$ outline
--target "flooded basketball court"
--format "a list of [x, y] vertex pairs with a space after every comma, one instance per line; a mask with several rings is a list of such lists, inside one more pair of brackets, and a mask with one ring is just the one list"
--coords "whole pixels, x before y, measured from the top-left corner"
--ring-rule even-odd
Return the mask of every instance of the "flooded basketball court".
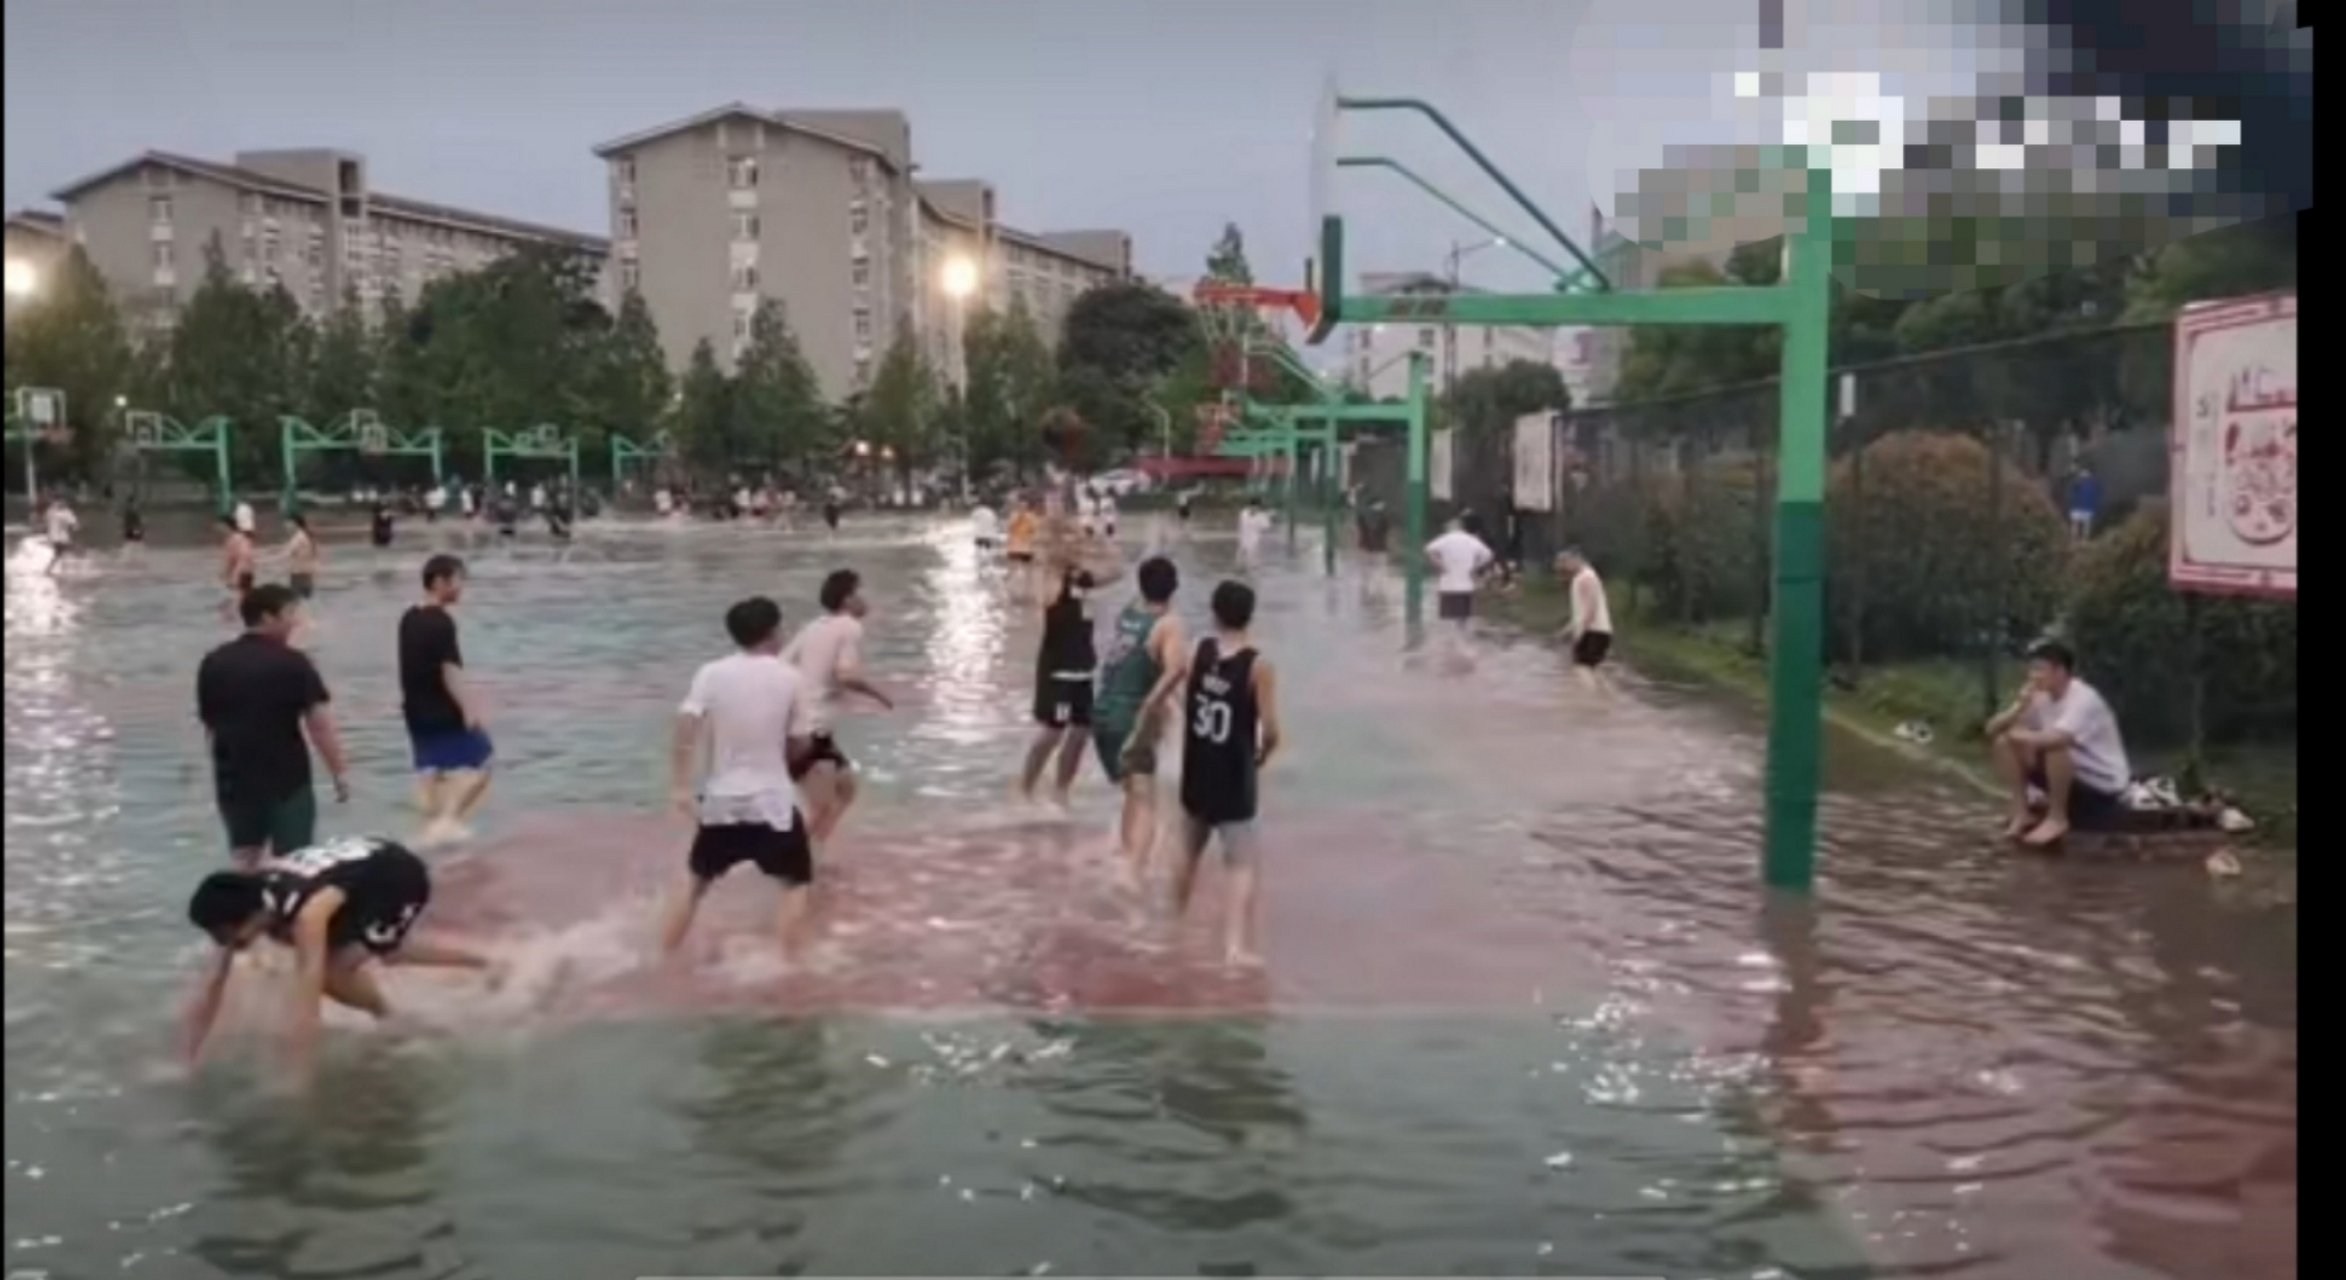
[[[1553, 648], [1490, 632], [1469, 676], [1406, 655], [1398, 586], [1320, 576], [1314, 545], [1259, 569], [1259, 641], [1279, 667], [1290, 746], [1265, 776], [1266, 969], [1231, 973], [1216, 963], [1213, 877], [1186, 929], [1136, 913], [1111, 876], [1111, 796], [1091, 767], [1066, 818], [1011, 804], [1040, 624], [950, 527], [872, 519], [841, 534], [590, 529], [563, 560], [541, 542], [478, 548], [462, 619], [469, 669], [490, 700], [500, 772], [475, 848], [442, 855], [433, 921], [507, 949], [516, 979], [500, 993], [398, 974], [391, 989], [435, 1029], [404, 1037], [336, 1030], [308, 1097], [276, 1093], [249, 1037], [190, 1079], [170, 1061], [170, 1030], [199, 953], [183, 903], [221, 853], [191, 689], [196, 658], [227, 633], [208, 549], [166, 549], [41, 577], [37, 550], [11, 554], [6, 610], [6, 1207], [11, 1277], [586, 1277], [650, 1274], [1645, 1274], [1679, 1277], [2282, 1277], [2296, 1273], [2296, 909], [2188, 868], [2014, 864], [1984, 842], [1978, 795], [1855, 749], [1836, 753], [1816, 901], [1766, 901], [1756, 887], [1762, 743], [1749, 711], [1625, 672], [1609, 706], [1572, 700]], [[749, 943], [771, 890], [745, 871], [712, 894], [708, 956], [685, 977], [648, 966], [655, 892], [681, 859], [685, 832], [664, 813], [668, 722], [695, 664], [724, 652], [723, 607], [760, 591], [805, 622], [822, 573], [846, 565], [866, 575], [869, 665], [901, 707], [845, 719], [839, 734], [867, 786], [825, 870], [830, 936], [804, 968], [784, 970]], [[407, 774], [390, 635], [433, 531], [414, 523], [393, 555], [332, 543], [312, 649], [334, 693], [358, 793], [326, 830], [405, 833]], [[1234, 548], [1208, 536], [1173, 549], [1192, 626]]]

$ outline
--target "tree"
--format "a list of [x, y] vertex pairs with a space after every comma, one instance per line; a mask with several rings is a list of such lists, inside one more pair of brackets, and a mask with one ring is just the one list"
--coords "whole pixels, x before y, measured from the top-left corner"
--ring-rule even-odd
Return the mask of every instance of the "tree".
[[116, 398], [129, 392], [133, 378], [132, 349], [118, 311], [104, 283], [78, 245], [67, 254], [41, 294], [25, 303], [23, 312], [8, 322], [5, 339], [6, 382], [10, 392], [25, 385], [62, 391], [71, 432], [70, 463], [86, 475], [99, 473], [111, 450], [118, 417], [114, 412]]
[[1206, 274], [1209, 279], [1218, 282], [1250, 286], [1254, 281], [1245, 251], [1242, 232], [1236, 223], [1227, 224], [1206, 258]]
[[2234, 297], [2296, 286], [2297, 277], [2297, 219], [2294, 215], [2237, 224], [2177, 240], [2146, 256], [2143, 268], [2126, 282], [2125, 318], [2139, 320], [2164, 319], [2188, 302]]
[[1512, 430], [1515, 421], [1527, 414], [1543, 411], [1560, 411], [1570, 407], [1568, 390], [1554, 364], [1516, 358], [1504, 365], [1464, 372], [1444, 398], [1443, 411], [1448, 421], [1474, 435]]
[[796, 464], [802, 469], [822, 440], [829, 417], [815, 374], [786, 321], [784, 306], [770, 297], [761, 301], [753, 316], [749, 344], [737, 362], [731, 408], [735, 425], [732, 438], [753, 458], [770, 465]]
[[298, 308], [281, 287], [264, 294], [244, 285], [229, 271], [219, 237], [214, 235], [204, 249], [204, 276], [180, 314], [170, 344], [168, 406], [173, 415], [189, 423], [220, 414], [234, 422], [235, 470], [242, 477], [273, 475], [280, 465], [273, 449], [279, 417], [303, 410], [304, 371], [295, 362], [308, 344]]
[[303, 416], [314, 423], [327, 424], [358, 407], [376, 408], [375, 395], [377, 346], [355, 292], [348, 292], [335, 312], [319, 327], [306, 382]]
[[640, 294], [629, 290], [613, 323], [588, 358], [588, 390], [581, 408], [580, 425], [589, 433], [606, 439], [615, 434], [640, 442], [666, 420], [673, 407], [674, 386], [654, 322]]
[[1042, 420], [1052, 403], [1056, 381], [1050, 352], [1022, 299], [1015, 299], [1007, 314], [981, 310], [972, 319], [963, 339], [967, 379], [961, 421], [968, 434], [972, 475], [981, 475], [1005, 463], [1023, 472], [1039, 464], [1043, 457]]
[[1082, 419], [1094, 446], [1134, 448], [1157, 431], [1157, 417], [1148, 409], [1149, 396], [1203, 344], [1190, 308], [1169, 293], [1146, 283], [1119, 283], [1097, 287], [1080, 296], [1068, 310], [1059, 351], [1060, 403]]
[[[1644, 400], [1683, 395], [1773, 376], [1780, 367], [1781, 334], [1773, 327], [1729, 326], [1642, 326], [1633, 328], [1622, 362], [1616, 394], [1622, 400]], [[1725, 271], [1703, 260], [1662, 269], [1657, 281], [1660, 288], [1696, 287], [1709, 288], [1773, 284], [1780, 269], [1779, 240], [1737, 247]]]
[[859, 412], [862, 435], [876, 447], [892, 452], [900, 475], [908, 476], [916, 466], [933, 460], [937, 450], [936, 432], [940, 407], [939, 384], [908, 321], [900, 319], [894, 336], [876, 368]]
[[739, 452], [733, 439], [734, 421], [731, 409], [731, 385], [719, 367], [710, 341], [704, 337], [694, 346], [682, 382], [676, 417], [679, 450], [694, 467], [705, 472], [722, 472], [731, 465]]

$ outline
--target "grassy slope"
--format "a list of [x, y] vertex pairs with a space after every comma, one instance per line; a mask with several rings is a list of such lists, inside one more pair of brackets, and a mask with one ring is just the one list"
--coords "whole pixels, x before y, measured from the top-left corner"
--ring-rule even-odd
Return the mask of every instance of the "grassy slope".
[[[1889, 749], [1938, 764], [1990, 793], [1997, 789], [1986, 768], [1976, 734], [1965, 730], [1983, 720], [1978, 669], [1952, 660], [1869, 668], [1860, 689], [1828, 688], [1825, 715], [1836, 725]], [[1629, 607], [1626, 591], [1613, 590], [1618, 652], [1632, 664], [1708, 681], [1762, 702], [1767, 694], [1765, 661], [1744, 651], [1749, 624], [1739, 621], [1692, 629], [1657, 621]], [[2204, 765], [2209, 781], [2238, 795], [2260, 821], [2265, 842], [2293, 846], [2296, 840], [2297, 753], [2292, 745], [2212, 750]], [[1490, 612], [1533, 630], [1555, 632], [1568, 620], [1568, 606], [1560, 589], [1541, 580], [1491, 602]], [[1909, 719], [1927, 721], [1938, 731], [1933, 745], [1921, 748], [1894, 737], [1894, 726]], [[2182, 767], [2180, 754], [2151, 752], [2134, 761], [2138, 771], [2171, 771]], [[2002, 673], [2007, 684], [2018, 675], [2015, 667]]]

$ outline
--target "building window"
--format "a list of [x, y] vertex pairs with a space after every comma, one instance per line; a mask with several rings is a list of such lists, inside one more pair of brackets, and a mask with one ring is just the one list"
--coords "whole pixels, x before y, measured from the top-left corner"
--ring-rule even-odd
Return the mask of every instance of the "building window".
[[754, 156], [741, 156], [728, 159], [728, 185], [735, 190], [750, 190], [757, 186], [759, 178], [758, 161]]
[[850, 207], [850, 225], [851, 235], [859, 237], [866, 235], [869, 229], [870, 219], [868, 210], [860, 201]]
[[631, 156], [614, 161], [614, 170], [617, 181], [623, 187], [632, 188], [636, 181], [636, 163]]
[[150, 196], [150, 212], [151, 222], [156, 225], [170, 225], [173, 218], [173, 210], [172, 197], [165, 195]]
[[753, 262], [735, 263], [732, 269], [732, 287], [735, 292], [755, 292], [759, 287], [759, 277], [757, 265]]
[[278, 257], [280, 249], [280, 237], [278, 229], [272, 224], [264, 228], [261, 239], [262, 251], [261, 255], [264, 260], [273, 263]]
[[854, 383], [859, 388], [868, 387], [872, 376], [872, 361], [867, 357], [858, 357], [854, 363]]
[[636, 239], [639, 233], [639, 224], [637, 211], [631, 207], [621, 207], [618, 216], [618, 236], [623, 239]]
[[754, 313], [749, 309], [737, 306], [733, 312], [733, 339], [738, 344], [747, 342], [752, 332]]
[[732, 213], [732, 228], [733, 238], [738, 241], [754, 241], [759, 238], [760, 228], [758, 215], [755, 211], [737, 210]]
[[155, 242], [152, 247], [152, 266], [159, 271], [167, 271], [175, 268], [175, 246], [170, 242]]
[[857, 156], [849, 159], [849, 170], [852, 182], [859, 189], [869, 187], [871, 180], [871, 162], [869, 157]]
[[852, 284], [859, 289], [865, 289], [869, 287], [871, 280], [871, 271], [868, 259], [856, 258], [851, 265]]
[[853, 314], [853, 330], [856, 343], [860, 346], [868, 347], [873, 338], [873, 315], [868, 307], [857, 307]]
[[624, 259], [619, 263], [620, 269], [619, 274], [622, 293], [637, 292], [640, 288], [640, 265], [635, 259]]

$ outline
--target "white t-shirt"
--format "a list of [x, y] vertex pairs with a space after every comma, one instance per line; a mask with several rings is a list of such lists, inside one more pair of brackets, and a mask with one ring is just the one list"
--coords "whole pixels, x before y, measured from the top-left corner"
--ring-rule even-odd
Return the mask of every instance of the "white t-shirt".
[[428, 509], [435, 512], [442, 510], [445, 506], [447, 497], [446, 490], [439, 486], [433, 486], [425, 492], [425, 504]]
[[708, 750], [701, 788], [700, 819], [705, 824], [760, 822], [784, 831], [792, 825], [798, 795], [789, 773], [785, 744], [789, 737], [813, 733], [807, 684], [799, 670], [771, 655], [738, 653], [704, 664], [695, 675], [679, 711], [703, 719]]
[[1609, 601], [1603, 585], [1593, 568], [1585, 566], [1574, 577], [1572, 583], [1572, 623], [1578, 634], [1599, 634], [1610, 635], [1613, 629], [1609, 609]]
[[2027, 727], [2038, 732], [2056, 728], [2072, 737], [2071, 755], [2076, 781], [2106, 794], [2121, 794], [2133, 780], [2115, 714], [2100, 693], [2081, 679], [2072, 678], [2060, 700], [2038, 699], [2027, 716]]
[[1437, 592], [1443, 594], [1473, 593], [1477, 574], [1493, 562], [1494, 554], [1480, 538], [1463, 530], [1451, 530], [1437, 538], [1426, 547], [1426, 553], [1438, 567]]
[[1112, 525], [1116, 522], [1118, 511], [1116, 500], [1112, 494], [1104, 494], [1098, 501], [1098, 515], [1105, 524]]
[[843, 667], [861, 668], [860, 646], [864, 630], [861, 621], [845, 614], [828, 614], [803, 627], [785, 648], [781, 656], [805, 677], [809, 690], [810, 719], [816, 732], [829, 727], [829, 702], [839, 696], [838, 677]]
[[61, 503], [51, 505], [46, 513], [45, 518], [47, 540], [53, 545], [62, 546], [70, 543], [79, 527], [78, 516], [68, 507]]
[[249, 534], [255, 530], [255, 517], [253, 509], [248, 503], [240, 501], [235, 504], [233, 518], [238, 531]]
[[1240, 513], [1238, 524], [1238, 534], [1242, 545], [1251, 546], [1258, 542], [1260, 537], [1270, 526], [1271, 521], [1267, 513], [1255, 508], [1247, 508]]
[[970, 516], [973, 537], [978, 540], [991, 541], [999, 537], [1000, 527], [998, 516], [990, 507], [979, 505], [972, 509]]

